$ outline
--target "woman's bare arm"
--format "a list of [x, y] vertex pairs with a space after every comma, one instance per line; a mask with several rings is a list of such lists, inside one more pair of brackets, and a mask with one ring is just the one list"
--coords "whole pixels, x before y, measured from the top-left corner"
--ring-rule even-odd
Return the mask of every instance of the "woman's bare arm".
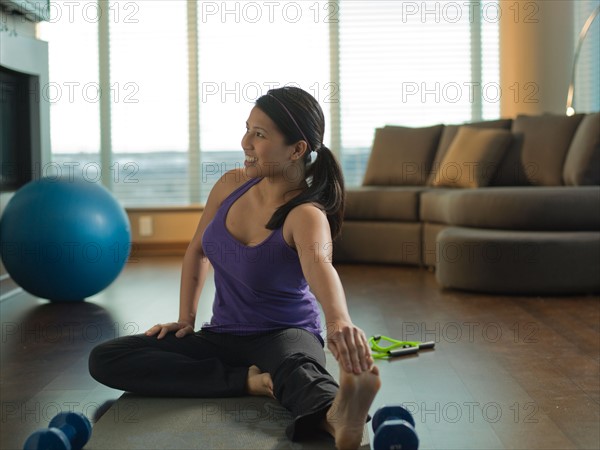
[[206, 279], [210, 264], [203, 249], [201, 240], [207, 226], [213, 219], [222, 201], [246, 179], [240, 169], [235, 169], [224, 174], [211, 190], [197, 228], [185, 253], [182, 265], [180, 289], [179, 317], [177, 322], [173, 322], [155, 325], [146, 332], [147, 336], [158, 334], [157, 338], [160, 339], [170, 332], [175, 332], [177, 337], [182, 337], [188, 334], [193, 333], [194, 329], [199, 298]]
[[353, 324], [347, 306], [344, 290], [339, 276], [332, 263], [332, 240], [329, 225], [325, 214], [312, 204], [303, 204], [293, 209], [288, 216], [294, 243], [299, 256], [303, 272], [311, 290], [321, 305], [325, 316], [327, 331], [327, 344], [336, 359], [341, 362], [346, 371], [357, 373], [370, 369], [373, 363], [366, 336], [362, 330]]

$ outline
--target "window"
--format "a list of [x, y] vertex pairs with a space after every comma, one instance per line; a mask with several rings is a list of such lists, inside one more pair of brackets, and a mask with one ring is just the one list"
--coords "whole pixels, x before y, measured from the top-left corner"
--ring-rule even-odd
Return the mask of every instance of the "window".
[[[589, 30], [582, 46], [576, 68], [575, 75], [575, 85], [573, 106], [576, 112], [593, 112], [600, 111], [600, 58], [597, 57], [600, 53], [600, 17], [596, 17]], [[588, 18], [593, 11], [600, 6], [600, 0], [581, 0], [576, 2], [575, 9], [575, 24], [574, 28], [576, 45], [581, 29]]]
[[346, 174], [348, 185], [358, 185], [362, 180], [375, 129], [386, 125], [427, 126], [450, 121], [454, 123], [499, 117], [498, 19], [493, 2], [484, 2], [482, 7], [479, 2], [445, 2], [345, 1], [340, 3], [340, 60], [342, 157], [345, 165], [354, 168]]
[[204, 200], [215, 181], [227, 170], [244, 165], [241, 143], [246, 121], [255, 100], [271, 88], [293, 85], [301, 87], [312, 94], [320, 103], [328, 119], [330, 101], [336, 101], [334, 85], [329, 82], [329, 57], [327, 11], [322, 8], [327, 3], [305, 2], [269, 3], [235, 1], [231, 2], [201, 2], [198, 9], [198, 48], [200, 123], [202, 195]]
[[188, 163], [186, 155], [188, 144], [188, 95], [186, 1], [153, 0], [152, 1], [115, 3], [114, 10], [119, 15], [112, 14], [110, 22], [110, 60], [111, 110], [113, 186], [114, 193], [127, 205], [185, 205], [189, 203], [187, 186], [189, 181]]
[[[42, 37], [50, 42], [50, 74], [53, 83], [98, 84], [98, 42], [110, 42], [110, 147], [110, 167], [113, 191], [126, 206], [160, 205], [171, 206], [204, 202], [213, 183], [225, 171], [243, 164], [240, 142], [248, 114], [256, 98], [272, 87], [294, 84], [312, 93], [320, 102], [327, 119], [325, 143], [340, 155], [347, 186], [360, 185], [376, 127], [387, 125], [425, 126], [450, 120], [455, 123], [471, 120], [492, 119], [499, 116], [499, 99], [494, 98], [494, 85], [498, 85], [498, 30], [494, 7], [497, 1], [449, 2], [349, 1], [275, 2], [155, 0], [146, 2], [108, 2], [108, 28], [98, 26], [97, 2], [53, 2], [49, 22], [41, 25]], [[99, 101], [91, 96], [94, 91], [89, 85], [76, 101], [52, 102], [52, 145], [55, 160], [97, 165], [100, 144]]]
[[99, 109], [100, 92], [98, 72], [98, 31], [97, 22], [88, 18], [93, 11], [83, 12], [87, 5], [95, 2], [79, 4], [80, 8], [69, 10], [66, 5], [53, 3], [49, 11], [48, 21], [38, 24], [39, 37], [49, 42], [49, 84], [42, 88], [41, 97], [50, 103], [50, 122], [52, 153], [52, 163], [42, 169], [42, 175], [51, 176], [74, 173], [84, 173], [91, 178], [97, 178], [100, 168], [100, 132]]

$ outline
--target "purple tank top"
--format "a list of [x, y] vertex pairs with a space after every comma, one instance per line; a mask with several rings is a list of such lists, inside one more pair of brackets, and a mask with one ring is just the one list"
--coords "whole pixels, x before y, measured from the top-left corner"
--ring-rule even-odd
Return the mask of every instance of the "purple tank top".
[[297, 252], [289, 246], [283, 237], [282, 227], [275, 230], [262, 242], [254, 246], [248, 246], [241, 243], [228, 232], [225, 223], [226, 215], [233, 203], [263, 178], [254, 178], [245, 183], [229, 195], [221, 204], [214, 218], [207, 227], [202, 238], [202, 245], [205, 254], [213, 265], [216, 291], [213, 306], [213, 315], [209, 324], [204, 324], [202, 328], [212, 331], [243, 335], [288, 328], [300, 328], [312, 332], [323, 345], [318, 304], [304, 277]]

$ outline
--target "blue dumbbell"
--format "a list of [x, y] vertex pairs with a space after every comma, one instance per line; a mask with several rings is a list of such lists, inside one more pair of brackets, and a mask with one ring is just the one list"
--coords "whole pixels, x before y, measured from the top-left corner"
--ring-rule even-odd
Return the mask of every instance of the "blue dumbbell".
[[377, 410], [373, 417], [372, 424], [373, 430], [375, 434], [374, 439], [374, 450], [417, 450], [419, 443], [418, 437], [415, 428], [415, 422], [410, 412], [401, 406], [384, 406]]
[[90, 438], [92, 429], [91, 425], [87, 417], [81, 413], [71, 412], [61, 412], [51, 420], [47, 429], [41, 429], [34, 432], [27, 440], [24, 445], [24, 450], [81, 450]]

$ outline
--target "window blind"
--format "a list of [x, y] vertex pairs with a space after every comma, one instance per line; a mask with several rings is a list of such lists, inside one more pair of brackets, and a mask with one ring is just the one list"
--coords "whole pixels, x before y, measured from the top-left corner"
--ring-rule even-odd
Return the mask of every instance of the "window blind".
[[38, 38], [49, 42], [49, 82], [38, 94], [41, 101], [48, 101], [50, 105], [50, 123], [52, 150], [52, 163], [42, 169], [42, 176], [68, 175], [76, 171], [80, 176], [85, 169], [91, 178], [99, 169], [100, 129], [98, 104], [100, 93], [98, 74], [98, 41], [97, 21], [89, 20], [83, 11], [86, 5], [93, 2], [80, 2], [78, 10], [68, 9], [64, 2], [53, 3], [53, 7], [49, 9], [49, 21], [38, 23]]
[[[356, 173], [360, 167], [364, 170], [375, 129], [387, 125], [426, 126], [442, 123], [453, 123], [499, 117], [499, 98], [496, 93], [499, 80], [498, 59], [498, 24], [489, 5], [494, 6], [493, 2], [486, 2], [482, 9], [480, 2], [455, 2], [341, 1], [340, 6], [340, 56], [342, 156], [347, 162], [354, 161], [355, 173], [349, 184], [360, 184], [363, 175]], [[474, 117], [474, 102], [481, 104], [480, 111]]]
[[[289, 85], [298, 86], [309, 92], [320, 102], [326, 118], [328, 119], [330, 103], [337, 100], [336, 89], [329, 81], [329, 63], [327, 2], [299, 2], [267, 3], [237, 1], [233, 2], [200, 2], [198, 13], [199, 80], [201, 165], [202, 189], [203, 198], [207, 197], [210, 188], [224, 172], [235, 167], [243, 167], [244, 158], [241, 142], [245, 129], [245, 123], [256, 99], [270, 89]], [[326, 135], [324, 139], [327, 145], [330, 138]]]
[[153, 1], [117, 3], [119, 19], [110, 21], [110, 71], [113, 100], [111, 107], [112, 146], [113, 152], [112, 164], [119, 176], [113, 180], [113, 191], [127, 205], [184, 205], [189, 203], [187, 185], [189, 181], [187, 160], [188, 134], [187, 38], [186, 25], [186, 2], [179, 0], [151, 0]]
[[[224, 171], [243, 165], [241, 142], [246, 120], [256, 98], [274, 86], [297, 85], [313, 94], [323, 107], [327, 119], [325, 145], [331, 145], [330, 130], [340, 131], [339, 152], [348, 187], [361, 184], [375, 128], [388, 124], [418, 126], [496, 118], [499, 114], [499, 99], [494, 98], [494, 84], [498, 82], [498, 46], [497, 1], [488, 0], [481, 2], [415, 2], [350, 0], [306, 2], [199, 1], [193, 17], [188, 17], [191, 10], [185, 0], [156, 0], [145, 2], [109, 2], [110, 67], [113, 191], [126, 206], [183, 205], [192, 202], [191, 188], [200, 190], [200, 202], [204, 202], [212, 185]], [[91, 1], [77, 4], [83, 33], [55, 23], [41, 24], [51, 45], [51, 80], [98, 81], [97, 22]], [[56, 158], [97, 159], [99, 135], [98, 103], [85, 100], [64, 105], [64, 112], [53, 105], [53, 151]], [[188, 122], [188, 105], [198, 105], [200, 159], [189, 158], [189, 130], [197, 128]], [[191, 90], [188, 84], [188, 66], [190, 59], [197, 59], [198, 87]], [[190, 35], [198, 45], [197, 55], [187, 54]], [[55, 2], [65, 13], [73, 2]], [[189, 162], [200, 165], [190, 169]]]

